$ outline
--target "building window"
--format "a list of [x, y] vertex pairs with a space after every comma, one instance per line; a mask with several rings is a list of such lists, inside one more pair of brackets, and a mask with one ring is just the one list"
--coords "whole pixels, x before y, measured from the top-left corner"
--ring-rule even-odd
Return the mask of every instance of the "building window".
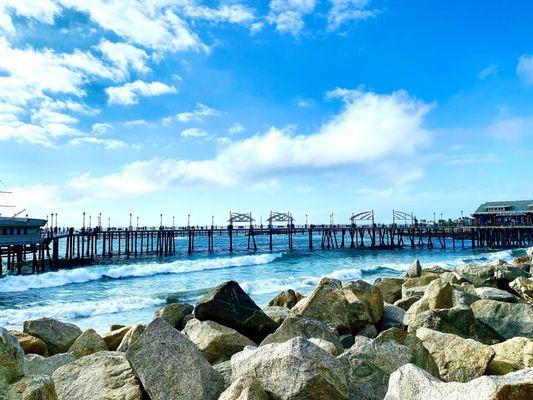
[[7, 228], [3, 228], [2, 231], [2, 235], [5, 235], [3, 236], [7, 235]]
[[24, 235], [27, 235], [28, 233], [28, 229], [24, 229], [23, 231]]
[[10, 228], [9, 233], [10, 235], [14, 235], [14, 228]]

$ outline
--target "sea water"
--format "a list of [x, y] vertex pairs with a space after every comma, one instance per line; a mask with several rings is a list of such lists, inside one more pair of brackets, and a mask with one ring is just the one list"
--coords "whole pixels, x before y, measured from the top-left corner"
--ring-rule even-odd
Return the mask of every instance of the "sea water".
[[93, 328], [102, 333], [106, 332], [112, 324], [146, 323], [151, 320], [156, 309], [172, 302], [188, 302], [192, 304], [216, 285], [229, 280], [237, 281], [259, 306], [265, 306], [272, 297], [282, 290], [291, 288], [308, 295], [321, 277], [326, 276], [343, 280], [362, 279], [371, 283], [378, 277], [401, 275], [414, 259], [419, 259], [423, 267], [440, 266], [448, 269], [463, 263], [487, 262], [499, 259], [510, 261], [515, 257], [524, 254], [524, 250], [483, 251], [460, 247], [459, 243], [454, 251], [450, 242], [445, 249], [413, 249], [407, 248], [391, 250], [352, 249], [348, 248], [331, 250], [321, 249], [319, 239], [313, 250], [307, 249], [307, 236], [301, 235], [294, 238], [294, 249], [289, 251], [282, 236], [275, 239], [273, 252], [268, 251], [268, 237], [257, 238], [259, 251], [252, 253], [247, 251], [247, 237], [238, 237], [235, 241], [235, 251], [230, 255], [224, 248], [224, 238], [215, 237], [215, 248], [220, 248], [219, 252], [207, 253], [205, 239], [198, 237], [194, 255], [187, 255], [187, 239], [176, 238], [176, 255], [163, 257], [146, 256], [137, 258], [104, 260], [101, 264], [43, 273], [39, 275], [7, 276], [0, 279], [0, 326], [11, 329], [22, 329], [23, 321], [46, 316], [73, 323], [84, 329]]

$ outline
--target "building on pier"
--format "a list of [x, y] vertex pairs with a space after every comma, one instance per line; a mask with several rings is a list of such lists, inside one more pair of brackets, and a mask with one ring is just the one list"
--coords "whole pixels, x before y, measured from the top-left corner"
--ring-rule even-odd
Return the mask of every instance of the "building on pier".
[[476, 211], [473, 214], [474, 223], [478, 225], [533, 225], [533, 200], [522, 200], [520, 201], [508, 201], [486, 202], [480, 205]]
[[36, 244], [42, 242], [41, 229], [48, 221], [41, 219], [6, 217], [0, 217], [0, 247], [21, 245]]

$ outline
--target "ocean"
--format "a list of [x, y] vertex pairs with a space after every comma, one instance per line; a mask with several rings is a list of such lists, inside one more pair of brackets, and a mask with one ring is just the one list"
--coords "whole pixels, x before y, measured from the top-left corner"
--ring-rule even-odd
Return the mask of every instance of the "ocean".
[[[523, 250], [487, 251], [457, 248], [453, 251], [449, 242], [447, 250], [433, 249], [412, 249], [408, 248], [391, 250], [349, 249], [324, 250], [319, 248], [311, 250], [306, 248], [307, 236], [295, 236], [294, 241], [294, 250], [289, 251], [283, 238], [276, 238], [273, 252], [261, 251], [254, 253], [246, 253], [246, 237], [236, 237], [236, 251], [231, 255], [226, 251], [210, 253], [204, 250], [207, 246], [200, 237], [196, 243], [197, 252], [192, 255], [187, 255], [187, 239], [176, 238], [177, 255], [158, 258], [154, 256], [132, 259], [111, 259], [92, 266], [67, 269], [35, 275], [7, 276], [0, 279], [0, 326], [10, 329], [22, 329], [23, 321], [46, 316], [73, 323], [84, 329], [93, 328], [102, 333], [107, 332], [112, 324], [148, 323], [152, 318], [155, 310], [171, 302], [188, 302], [192, 304], [216, 285], [229, 280], [236, 280], [259, 306], [265, 306], [273, 296], [283, 289], [292, 288], [307, 295], [323, 275], [347, 281], [360, 278], [371, 283], [378, 277], [401, 275], [414, 259], [419, 259], [423, 267], [440, 266], [448, 269], [458, 264], [485, 262], [501, 259], [509, 261], [518, 256], [526, 254]], [[259, 249], [269, 249], [265, 238], [258, 238]], [[223, 248], [220, 242], [224, 238], [215, 238], [215, 248]]]

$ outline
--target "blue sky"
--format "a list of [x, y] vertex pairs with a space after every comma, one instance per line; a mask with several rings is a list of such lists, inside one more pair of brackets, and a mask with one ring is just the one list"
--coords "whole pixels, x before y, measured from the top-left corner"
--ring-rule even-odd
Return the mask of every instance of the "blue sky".
[[314, 222], [326, 222], [333, 211], [337, 222], [343, 222], [354, 212], [375, 209], [378, 220], [389, 222], [392, 208], [415, 213], [419, 218], [472, 212], [482, 200], [532, 199], [533, 106], [533, 4], [529, 2], [472, 1], [462, 2], [339, 0], [204, 1], [196, 0], [0, 0], [0, 180], [14, 194], [1, 196], [0, 203], [10, 203], [40, 218], [57, 211], [60, 224], [81, 224], [81, 212], [110, 216], [113, 224], [126, 224], [130, 212], [145, 224], [157, 224], [161, 212], [166, 222], [185, 223], [190, 212], [193, 223], [224, 222], [229, 211], [253, 212], [256, 220], [274, 210], [290, 210], [301, 223], [307, 213]]

